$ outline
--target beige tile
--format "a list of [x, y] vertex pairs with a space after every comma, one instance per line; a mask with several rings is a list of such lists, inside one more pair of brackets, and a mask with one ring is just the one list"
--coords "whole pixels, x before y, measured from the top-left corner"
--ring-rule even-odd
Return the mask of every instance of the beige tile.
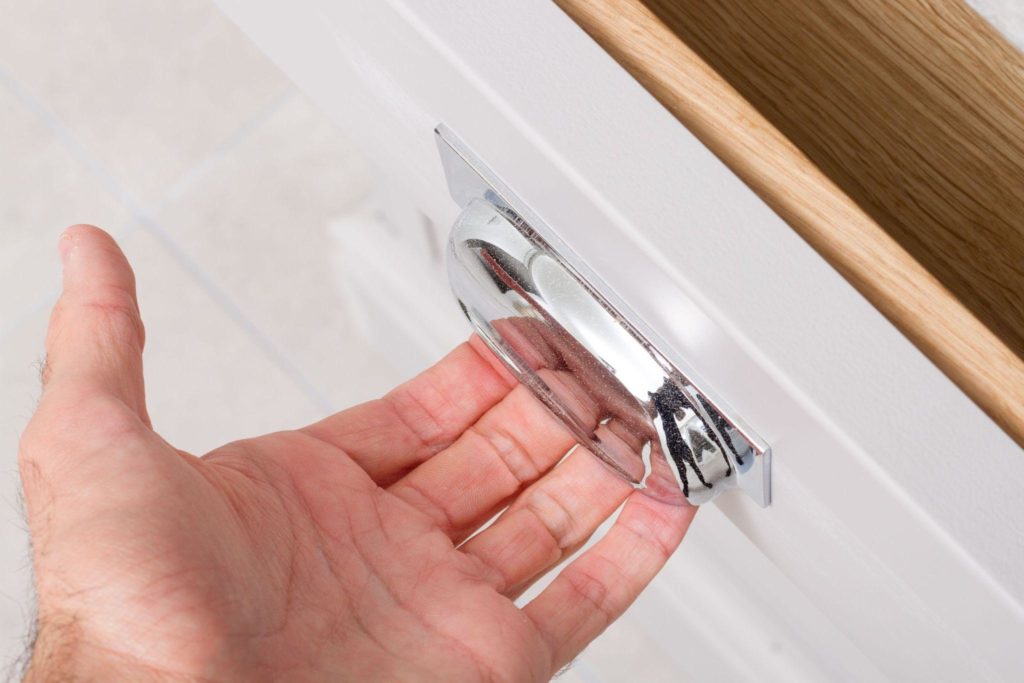
[[286, 80], [234, 25], [207, 0], [179, 0], [170, 3], [153, 0], [54, 0], [27, 2], [0, 0], [0, 64], [30, 93], [60, 119], [75, 139], [145, 206], [155, 202], [171, 184], [232, 135], [245, 122], [290, 88]]
[[0, 84], [0, 265], [0, 336], [43, 299], [57, 291], [59, 285], [58, 264], [55, 248], [59, 232], [72, 223], [88, 222], [103, 226], [115, 233], [123, 230], [128, 223], [128, 213], [108, 190], [12, 92]]
[[169, 255], [162, 245], [145, 232], [136, 232], [124, 247], [137, 275], [140, 303], [147, 329], [145, 368], [149, 409], [155, 428], [176, 446], [199, 454], [231, 440], [303, 425], [320, 417], [321, 411], [265, 353]]
[[160, 213], [159, 220], [181, 246], [282, 353], [286, 354], [332, 406], [341, 407], [382, 393], [401, 378], [361, 337], [350, 322], [344, 298], [339, 294], [331, 263], [332, 242], [328, 232], [329, 221], [348, 210], [368, 192], [367, 168], [345, 138], [303, 98], [295, 98], [214, 167], [191, 190]]

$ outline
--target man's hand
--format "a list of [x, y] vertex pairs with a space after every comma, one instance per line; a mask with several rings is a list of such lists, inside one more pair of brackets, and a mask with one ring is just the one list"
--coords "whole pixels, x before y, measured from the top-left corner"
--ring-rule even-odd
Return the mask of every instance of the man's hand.
[[[230, 443], [200, 458], [176, 449], [153, 431], [146, 410], [142, 368], [143, 333], [130, 266], [112, 239], [98, 228], [75, 226], [61, 240], [65, 288], [49, 323], [43, 398], [21, 441], [19, 458], [32, 537], [39, 607], [39, 633], [27, 680], [467, 680], [546, 681], [626, 609], [678, 545], [695, 509], [642, 496], [581, 447], [554, 468], [573, 443], [572, 437], [499, 364], [477, 339], [460, 346], [432, 368], [385, 396], [304, 428]], [[548, 588], [520, 610], [512, 600], [581, 543], [625, 501], [625, 506], [609, 533], [567, 567]], [[482, 524], [507, 505], [499, 521], [466, 541]]]

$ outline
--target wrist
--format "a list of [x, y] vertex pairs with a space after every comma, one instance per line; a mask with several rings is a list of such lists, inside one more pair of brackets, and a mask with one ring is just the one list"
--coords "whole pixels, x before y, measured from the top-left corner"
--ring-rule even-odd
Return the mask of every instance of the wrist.
[[84, 683], [99, 681], [115, 683], [122, 681], [136, 681], [140, 683], [159, 682], [181, 678], [156, 671], [125, 655], [108, 651], [102, 648], [91, 646], [82, 638], [80, 630], [74, 620], [59, 620], [40, 625], [32, 647], [32, 651], [22, 683], [49, 683], [55, 681], [74, 681]]

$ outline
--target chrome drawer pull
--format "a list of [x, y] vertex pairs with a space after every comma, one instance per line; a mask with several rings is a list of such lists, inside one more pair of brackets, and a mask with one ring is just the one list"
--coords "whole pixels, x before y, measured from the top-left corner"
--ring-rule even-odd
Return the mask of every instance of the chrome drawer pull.
[[762, 506], [770, 501], [770, 449], [719, 402], [697, 386], [658, 349], [667, 347], [637, 329], [642, 323], [623, 301], [613, 304], [600, 279], [447, 128], [439, 125], [436, 135], [451, 193], [463, 210], [451, 231], [447, 256], [449, 279], [456, 298], [475, 330], [503, 362], [566, 426], [584, 447], [637, 487], [659, 497], [684, 495], [691, 504], [702, 504], [730, 488], [742, 488]]

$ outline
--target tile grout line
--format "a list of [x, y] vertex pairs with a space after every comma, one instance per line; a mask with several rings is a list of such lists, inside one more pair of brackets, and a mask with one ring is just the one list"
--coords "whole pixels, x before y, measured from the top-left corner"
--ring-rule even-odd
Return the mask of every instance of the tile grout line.
[[[114, 198], [116, 202], [129, 211], [129, 215], [133, 220], [138, 210], [137, 204], [132, 198], [106, 170], [101, 164], [82, 148], [56, 115], [44, 106], [19, 84], [6, 69], [0, 68], [0, 83], [44, 125], [71, 154], [73, 158], [84, 166]], [[55, 288], [18, 314], [13, 321], [0, 327], [0, 340], [5, 339], [17, 329], [25, 320], [50, 306], [59, 294], [59, 288]], [[119, 239], [133, 234], [138, 228], [131, 219], [128, 224], [116, 232]]]
[[170, 204], [179, 199], [200, 179], [228, 154], [236, 149], [253, 133], [295, 98], [296, 90], [290, 86], [280, 94], [269, 101], [253, 116], [244, 122], [212, 151], [179, 177], [151, 208], [148, 213], [153, 216], [157, 215]]
[[59, 118], [19, 84], [8, 71], [0, 68], [0, 82], [49, 129], [72, 155], [77, 160], [84, 165], [119, 202], [133, 214], [140, 210], [139, 205], [104, 167], [81, 146]]
[[329, 413], [336, 410], [332, 402], [309, 381], [302, 372], [245, 314], [229, 295], [213, 282], [197, 263], [189, 257], [158, 222], [147, 216], [138, 216], [142, 229], [155, 238], [174, 259], [234, 323], [259, 347], [266, 357], [278, 367], [306, 397], [320, 409]]
[[[131, 215], [134, 224], [120, 234], [124, 237], [141, 229], [155, 238], [202, 290], [258, 347], [269, 360], [281, 370], [304, 395], [320, 409], [329, 412], [336, 410], [332, 403], [244, 313], [228, 294], [222, 291], [181, 248], [150, 211], [144, 207], [109, 173], [105, 167], [81, 146], [59, 118], [31, 95], [4, 69], [0, 68], [0, 84], [7, 88], [21, 103], [32, 111], [80, 163], [84, 165]], [[182, 176], [156, 206], [161, 207], [174, 200], [230, 150], [235, 148], [251, 133], [287, 103], [294, 95], [294, 88], [289, 88], [286, 92], [274, 99], [255, 116], [241, 125], [222, 145]], [[32, 306], [32, 314], [48, 305], [53, 296], [52, 292]], [[10, 334], [11, 329], [0, 330], [0, 340]], [[23, 321], [30, 313], [18, 317]]]

